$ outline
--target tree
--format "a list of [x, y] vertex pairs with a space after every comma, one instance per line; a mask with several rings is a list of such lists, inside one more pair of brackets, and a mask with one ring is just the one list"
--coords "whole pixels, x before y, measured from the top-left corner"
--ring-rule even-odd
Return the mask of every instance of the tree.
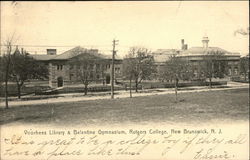
[[201, 66], [201, 72], [203, 77], [209, 79], [209, 87], [212, 88], [212, 78], [222, 78], [227, 74], [226, 67], [227, 69], [227, 65], [226, 61], [222, 60], [224, 59], [224, 53], [219, 51], [210, 51], [206, 53], [207, 54], [203, 56], [203, 62]]
[[243, 74], [244, 74], [244, 79], [246, 82], [247, 78], [247, 74], [249, 74], [249, 55], [247, 56], [242, 57], [241, 56], [239, 65], [240, 67], [240, 73]]
[[179, 57], [177, 57], [174, 55], [173, 55], [168, 58], [170, 59], [166, 61], [164, 69], [162, 75], [163, 78], [172, 82], [173, 81], [174, 81], [175, 91], [175, 100], [177, 103], [178, 97], [178, 84], [179, 80], [189, 80], [193, 77], [193, 73], [191, 67], [192, 67], [188, 61], [184, 60]]
[[127, 67], [123, 68], [125, 76], [132, 80], [133, 79], [135, 83], [135, 91], [138, 92], [138, 84], [143, 80], [151, 79], [151, 75], [156, 72], [156, 69], [154, 65], [154, 61], [153, 56], [150, 55], [151, 52], [147, 49], [145, 48], [135, 47], [131, 47], [128, 54], [124, 60], [124, 61], [130, 65], [130, 67]]
[[130, 98], [132, 98], [132, 87], [131, 82], [132, 84], [132, 79], [134, 79], [134, 67], [133, 65], [135, 64], [135, 60], [136, 59], [132, 58], [129, 57], [127, 55], [123, 61], [123, 70], [121, 71], [123, 71], [122, 75], [123, 73], [123, 77], [126, 81], [128, 78], [129, 82]]
[[1, 58], [1, 63], [0, 67], [1, 65], [0, 71], [1, 69], [1, 76], [2, 76], [4, 77], [0, 79], [3, 81], [4, 81], [5, 85], [5, 108], [7, 109], [9, 108], [8, 101], [8, 84], [10, 76], [11, 68], [11, 61], [12, 47], [13, 35], [12, 38], [7, 40], [5, 45], [4, 45], [6, 49], [6, 51]]
[[[94, 80], [94, 76], [97, 72], [95, 66], [98, 62], [101, 59], [93, 55], [87, 53], [87, 51], [84, 52], [80, 53], [74, 53], [78, 55], [77, 56], [71, 59], [69, 62], [70, 65], [75, 66], [74, 69], [75, 74], [78, 76], [77, 79], [78, 80], [80, 80], [84, 85], [84, 94], [87, 95], [88, 89], [88, 85]], [[100, 70], [101, 73], [104, 71]], [[102, 64], [101, 66], [103, 66]]]
[[22, 50], [22, 52], [21, 53], [18, 49], [18, 47], [13, 54], [11, 56], [11, 60], [12, 70], [10, 74], [12, 79], [16, 82], [17, 88], [18, 97], [20, 100], [21, 96], [21, 88], [26, 80], [31, 79], [39, 79], [48, 78], [48, 68], [43, 64], [34, 59], [26, 52]]

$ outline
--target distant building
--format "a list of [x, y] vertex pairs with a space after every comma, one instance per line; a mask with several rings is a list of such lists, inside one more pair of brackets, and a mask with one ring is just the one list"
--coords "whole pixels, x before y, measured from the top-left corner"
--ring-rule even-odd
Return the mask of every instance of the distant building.
[[180, 50], [176, 49], [159, 49], [155, 51], [152, 54], [152, 55], [154, 59], [155, 64], [157, 72], [155, 76], [156, 77], [158, 78], [155, 78], [160, 80], [160, 73], [163, 72], [166, 61], [168, 61], [170, 57], [176, 55], [180, 53]]
[[236, 76], [240, 75], [239, 74], [239, 66], [240, 54], [238, 53], [234, 53], [230, 52], [218, 47], [209, 47], [208, 42], [209, 44], [209, 39], [206, 35], [202, 38], [202, 42], [203, 46], [201, 47], [192, 47], [188, 49], [183, 50], [176, 56], [182, 59], [188, 60], [190, 62], [194, 65], [194, 71], [196, 76], [199, 72], [199, 66], [203, 63], [204, 59], [204, 55], [205, 56], [209, 53], [214, 52], [221, 53], [223, 54], [222, 59], [219, 60], [226, 62], [227, 66], [226, 64], [227, 68], [226, 69], [229, 77]]
[[[70, 85], [74, 84], [81, 83], [75, 69], [80, 66], [71, 66], [73, 65], [68, 63], [72, 58], [76, 58], [79, 56], [83, 56], [90, 55], [96, 57], [97, 60], [90, 66], [93, 66], [93, 69], [98, 69], [103, 71], [103, 74], [102, 74], [98, 72], [92, 72], [95, 73], [92, 77], [91, 81], [93, 81], [97, 83], [102, 83], [109, 84], [111, 79], [111, 70], [112, 60], [111, 56], [103, 55], [105, 54], [100, 54], [97, 49], [89, 49], [83, 48], [78, 46], [65, 52], [61, 54], [57, 54], [57, 53], [56, 49], [47, 49], [47, 55], [31, 55], [33, 58], [44, 63], [48, 65], [49, 71], [49, 85], [54, 88], [59, 87]], [[116, 58], [114, 62], [115, 63], [114, 67], [115, 73], [115, 80], [116, 80], [122, 77], [122, 71], [121, 73], [122, 65], [122, 59], [118, 59]]]
[[152, 53], [152, 55], [154, 58], [155, 64], [156, 64], [158, 68], [165, 65], [166, 61], [168, 61], [171, 56], [175, 56], [179, 54], [181, 52], [188, 49], [188, 45], [184, 43], [184, 39], [182, 39], [181, 42], [181, 49], [158, 49]]
[[181, 49], [159, 49], [153, 52], [152, 55], [154, 58], [155, 64], [157, 67], [157, 74], [160, 80], [161, 71], [162, 72], [163, 72], [166, 61], [168, 61], [170, 57], [171, 56], [175, 56], [185, 60], [188, 60], [194, 67], [194, 71], [195, 75], [198, 75], [200, 67], [204, 60], [204, 56], [208, 53], [213, 51], [214, 52], [218, 52], [223, 53], [223, 61], [226, 62], [227, 66], [226, 71], [227, 69], [227, 74], [229, 77], [238, 76], [239, 74], [239, 66], [240, 54], [238, 53], [233, 53], [225, 50], [218, 47], [209, 47], [208, 42], [209, 44], [209, 39], [206, 35], [202, 40], [202, 47], [194, 47], [188, 48], [188, 44], [185, 44], [184, 39], [181, 39]]

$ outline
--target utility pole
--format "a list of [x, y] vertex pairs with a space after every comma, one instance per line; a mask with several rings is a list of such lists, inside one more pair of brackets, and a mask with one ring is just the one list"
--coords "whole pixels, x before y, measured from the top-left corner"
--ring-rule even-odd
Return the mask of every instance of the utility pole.
[[111, 99], [115, 98], [114, 97], [114, 61], [116, 52], [115, 47], [117, 44], [118, 46], [118, 40], [115, 40], [114, 38], [113, 43], [112, 58], [112, 63], [111, 78]]

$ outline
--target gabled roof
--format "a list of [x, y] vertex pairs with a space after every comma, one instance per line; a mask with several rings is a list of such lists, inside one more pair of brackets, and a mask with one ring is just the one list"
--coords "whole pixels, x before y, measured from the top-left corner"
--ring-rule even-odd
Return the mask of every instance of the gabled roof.
[[[30, 55], [34, 58], [38, 60], [44, 61], [53, 60], [67, 60], [77, 56], [81, 54], [90, 54], [96, 57], [98, 57], [102, 59], [112, 59], [112, 55], [107, 55], [99, 53], [97, 49], [89, 49], [83, 48], [79, 46], [76, 47], [71, 49], [62, 53], [63, 54], [55, 55]], [[120, 59], [120, 58], [116, 56], [116, 59]]]
[[83, 48], [79, 46], [76, 47], [71, 49], [67, 51], [62, 53], [62, 54], [57, 55], [52, 59], [55, 60], [66, 60], [79, 55], [83, 53], [86, 53], [88, 50], [85, 48]]

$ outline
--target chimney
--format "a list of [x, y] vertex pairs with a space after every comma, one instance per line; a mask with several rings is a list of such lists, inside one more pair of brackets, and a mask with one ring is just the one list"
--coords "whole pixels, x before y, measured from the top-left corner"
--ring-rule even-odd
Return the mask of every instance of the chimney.
[[184, 50], [185, 48], [183, 47], [185, 47], [184, 43], [184, 39], [181, 39], [181, 49]]
[[47, 49], [47, 55], [56, 55], [57, 50], [55, 49]]

